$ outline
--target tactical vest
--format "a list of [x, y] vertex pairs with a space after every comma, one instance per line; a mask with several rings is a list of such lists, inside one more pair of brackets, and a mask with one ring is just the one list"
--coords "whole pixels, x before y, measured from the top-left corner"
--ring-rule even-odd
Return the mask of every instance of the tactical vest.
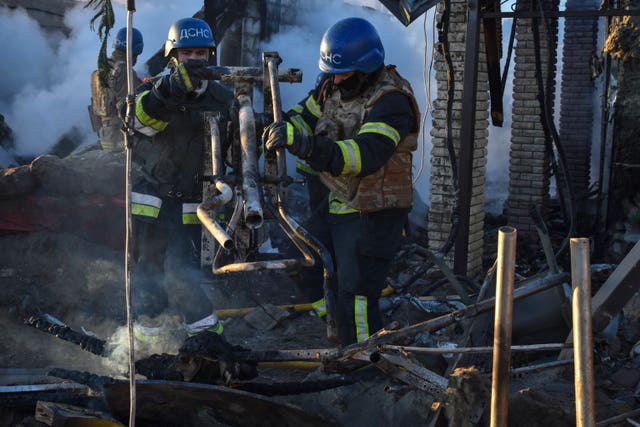
[[[123, 58], [123, 54], [115, 52], [109, 60], [111, 68], [109, 72], [107, 83], [109, 87], [103, 87], [100, 83], [97, 69], [91, 74], [91, 88], [92, 94], [90, 111], [90, 116], [93, 129], [98, 135], [102, 148], [109, 150], [120, 150], [124, 149], [124, 138], [121, 130], [122, 126], [122, 121], [119, 116], [119, 110], [126, 100], [128, 90], [126, 62]], [[140, 81], [134, 73], [134, 87], [139, 85]]]
[[143, 174], [156, 190], [159, 197], [172, 196], [180, 196], [190, 199], [200, 198], [202, 189], [198, 179], [203, 175], [205, 133], [203, 116], [205, 111], [213, 111], [222, 113], [221, 122], [225, 122], [229, 117], [228, 113], [233, 97], [232, 92], [216, 82], [209, 81], [206, 91], [194, 101], [186, 102], [172, 107], [168, 125], [164, 131], [157, 134], [151, 139], [146, 138], [137, 140], [134, 145], [133, 154], [133, 159], [141, 168]]
[[378, 170], [372, 174], [362, 177], [336, 177], [327, 172], [321, 172], [320, 178], [333, 194], [352, 208], [364, 212], [370, 212], [394, 208], [411, 208], [413, 195], [412, 178], [412, 153], [417, 147], [417, 136], [419, 129], [420, 113], [410, 84], [398, 74], [393, 65], [389, 65], [384, 68], [376, 82], [360, 96], [350, 101], [342, 101], [340, 93], [337, 89], [324, 103], [322, 116], [316, 125], [315, 134], [323, 134], [334, 140], [352, 139], [356, 136], [371, 109], [383, 95], [393, 92], [399, 92], [408, 96], [414, 115], [414, 124], [410, 132], [397, 146], [390, 159]]

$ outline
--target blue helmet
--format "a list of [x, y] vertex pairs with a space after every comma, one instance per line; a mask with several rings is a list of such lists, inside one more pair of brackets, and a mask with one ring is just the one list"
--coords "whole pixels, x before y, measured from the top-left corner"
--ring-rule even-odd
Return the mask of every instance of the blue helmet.
[[209, 25], [203, 20], [195, 18], [184, 18], [173, 23], [169, 30], [168, 36], [165, 45], [165, 57], [169, 56], [174, 48], [201, 48], [205, 47], [213, 49], [216, 46], [212, 31]]
[[385, 56], [383, 47], [377, 31], [367, 20], [355, 17], [350, 17], [337, 22], [324, 33], [320, 47], [320, 56], [318, 64], [321, 71], [332, 74], [339, 74], [354, 71], [360, 71], [366, 74], [373, 72], [383, 65]]
[[[139, 55], [142, 53], [144, 45], [143, 41], [143, 37], [140, 31], [135, 28], [132, 28], [132, 54], [135, 56]], [[113, 48], [126, 53], [126, 27], [122, 27], [117, 33], [113, 43]]]

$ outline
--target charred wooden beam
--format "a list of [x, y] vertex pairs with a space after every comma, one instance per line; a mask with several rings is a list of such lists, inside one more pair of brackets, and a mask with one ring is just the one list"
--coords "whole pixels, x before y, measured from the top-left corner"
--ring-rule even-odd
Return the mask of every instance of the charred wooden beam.
[[42, 316], [32, 316], [24, 320], [25, 324], [47, 333], [51, 334], [61, 339], [75, 344], [84, 350], [100, 356], [106, 356], [105, 351], [106, 341], [78, 332], [63, 324], [54, 323]]

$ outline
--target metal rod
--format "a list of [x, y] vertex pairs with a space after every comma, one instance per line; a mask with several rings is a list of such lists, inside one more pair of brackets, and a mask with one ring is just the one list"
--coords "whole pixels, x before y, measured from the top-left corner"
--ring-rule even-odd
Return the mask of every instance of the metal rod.
[[222, 152], [222, 145], [218, 122], [213, 116], [209, 116], [208, 121], [211, 143], [212, 165], [212, 175], [215, 180], [215, 187], [221, 193], [208, 200], [204, 201], [197, 207], [196, 212], [197, 216], [203, 225], [225, 250], [229, 250], [233, 248], [233, 241], [221, 225], [216, 221], [214, 216], [209, 215], [208, 211], [216, 211], [231, 200], [233, 195], [233, 189], [221, 179], [223, 173]]
[[[475, 347], [438, 348], [408, 346], [386, 345], [380, 345], [379, 349], [384, 350], [388, 349], [393, 350], [403, 350], [409, 352], [431, 354], [467, 353], [491, 353], [494, 351], [494, 347], [487, 346]], [[552, 351], [559, 350], [570, 347], [570, 345], [563, 343], [548, 343], [550, 344], [522, 345], [511, 346], [511, 351], [525, 352], [546, 351]]]
[[[263, 77], [263, 72], [262, 68], [254, 67], [235, 67], [213, 66], [208, 66], [206, 69], [206, 74], [205, 78], [209, 80], [219, 80], [225, 83], [233, 83], [234, 81], [241, 80], [262, 81]], [[279, 70], [277, 75], [278, 81], [293, 83], [298, 83], [302, 81], [302, 70], [293, 68], [289, 69]]]
[[128, 427], [135, 427], [136, 411], [136, 389], [135, 350], [133, 326], [133, 293], [131, 287], [131, 267], [133, 260], [132, 250], [133, 246], [133, 222], [131, 208], [132, 178], [132, 141], [135, 110], [135, 96], [132, 47], [133, 43], [133, 15], [135, 11], [135, 0], [126, 0], [126, 7], [127, 11], [126, 30], [127, 91], [125, 120], [126, 180], [125, 212], [127, 224], [125, 238], [125, 295], [128, 344], [129, 392], [129, 416]]
[[613, 417], [600, 421], [596, 423], [596, 427], [604, 427], [614, 423], [623, 422], [628, 418], [640, 415], [640, 408], [633, 410]]
[[[272, 100], [274, 122], [281, 121], [282, 119], [282, 110], [280, 92], [278, 79], [276, 77], [278, 74], [278, 68], [277, 68], [279, 57], [271, 57], [267, 59], [267, 67]], [[281, 148], [276, 151], [276, 155], [278, 178], [283, 178], [286, 174], [286, 154], [284, 148]]]
[[197, 206], [196, 213], [203, 226], [205, 227], [224, 249], [229, 250], [233, 248], [234, 244], [232, 239], [226, 231], [215, 219], [211, 217], [207, 211], [212, 211], [216, 212], [219, 208], [229, 202], [232, 198], [232, 188], [221, 180], [217, 180], [215, 183], [216, 187], [220, 192], [220, 194], [207, 201], [202, 203]]
[[242, 187], [245, 201], [244, 208], [244, 217], [245, 223], [249, 228], [254, 229], [260, 228], [263, 223], [263, 213], [258, 185], [259, 176], [257, 156], [255, 120], [251, 99], [248, 95], [240, 94], [237, 98], [240, 105], [239, 116], [240, 138], [240, 142], [242, 154]]
[[570, 242], [572, 283], [572, 312], [574, 344], [574, 376], [576, 403], [576, 427], [595, 427], [595, 409], [593, 359], [590, 268], [589, 251], [589, 240], [585, 238], [571, 238]]
[[496, 304], [494, 320], [494, 341], [492, 387], [490, 427], [502, 427], [507, 425], [507, 420], [509, 393], [510, 365], [512, 330], [513, 298], [516, 246], [517, 232], [515, 228], [506, 226], [500, 228], [498, 234], [496, 293]]

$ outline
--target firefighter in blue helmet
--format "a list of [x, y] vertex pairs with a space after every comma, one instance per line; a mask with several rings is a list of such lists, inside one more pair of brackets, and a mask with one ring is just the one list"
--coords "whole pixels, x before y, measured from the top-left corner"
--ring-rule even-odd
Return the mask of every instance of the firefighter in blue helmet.
[[[100, 146], [103, 150], [120, 151], [124, 150], [124, 136], [122, 132], [122, 121], [119, 115], [119, 111], [126, 98], [128, 90], [126, 55], [126, 28], [121, 28], [116, 34], [113, 44], [113, 53], [108, 60], [110, 67], [106, 81], [106, 85], [101, 84], [97, 70], [93, 71], [91, 78], [91, 87], [92, 95], [89, 113], [93, 129], [97, 133]], [[144, 46], [142, 34], [137, 29], [133, 28], [132, 33], [132, 52], [134, 65]], [[134, 71], [134, 85], [138, 86], [141, 82]]]
[[[134, 184], [131, 199], [131, 212], [134, 218], [135, 238], [134, 256], [136, 261], [132, 283], [139, 332], [150, 334], [162, 332], [162, 321], [153, 321], [158, 315], [168, 313], [179, 316], [187, 334], [196, 334], [204, 331], [222, 333], [222, 327], [214, 312], [212, 304], [200, 288], [203, 274], [200, 268], [201, 225], [196, 215], [196, 207], [202, 200], [202, 184], [205, 135], [203, 112], [214, 112], [220, 115], [220, 129], [226, 129], [233, 110], [233, 93], [217, 82], [204, 79], [204, 72], [214, 52], [215, 42], [211, 29], [205, 21], [194, 18], [179, 19], [170, 27], [165, 45], [165, 56], [169, 58], [169, 73], [141, 85], [137, 90], [134, 126], [137, 137], [133, 147], [133, 159], [141, 169], [142, 177]], [[146, 320], [153, 328], [144, 328]]]
[[[340, 20], [325, 32], [320, 47], [319, 68], [324, 74], [306, 98], [287, 113], [287, 121], [275, 122], [264, 130], [263, 139], [267, 150], [285, 148], [300, 159], [298, 168], [308, 178], [313, 222], [310, 229], [332, 252], [337, 271], [336, 316], [340, 340], [343, 345], [364, 340], [383, 326], [378, 301], [393, 258], [399, 248], [408, 212], [412, 205], [412, 153], [416, 147], [420, 115], [410, 84], [398, 74], [394, 65], [384, 65], [385, 52], [376, 29], [366, 20], [354, 17]], [[319, 312], [322, 300], [316, 304]]]

